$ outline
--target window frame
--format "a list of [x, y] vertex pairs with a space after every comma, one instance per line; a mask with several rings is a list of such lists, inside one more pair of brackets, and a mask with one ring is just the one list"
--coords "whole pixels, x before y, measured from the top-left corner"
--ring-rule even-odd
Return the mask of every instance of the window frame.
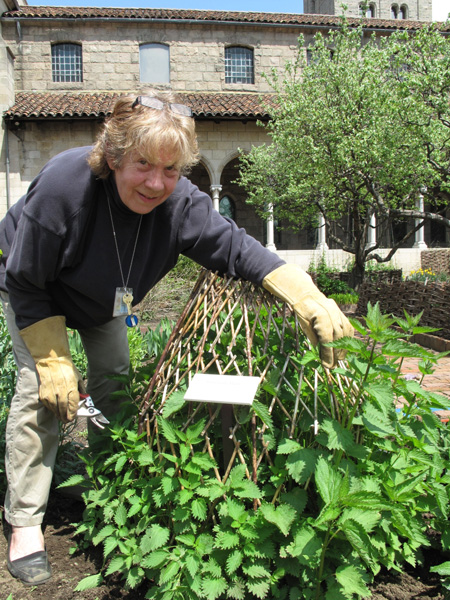
[[[69, 42], [55, 42], [51, 44], [52, 83], [79, 83], [83, 82], [83, 49], [81, 43]], [[75, 50], [74, 54], [68, 53], [64, 55], [64, 51], [69, 50]], [[58, 54], [58, 50], [63, 52]]]
[[[254, 51], [251, 47], [239, 45], [229, 45], [225, 47], [224, 55], [225, 71], [225, 84], [234, 85], [238, 84], [245, 85], [255, 85], [255, 70]], [[233, 60], [233, 54], [237, 55], [237, 50], [244, 51], [242, 52], [243, 58], [246, 54], [247, 59], [251, 59], [252, 60], [247, 60], [243, 63], [236, 64]], [[241, 74], [245, 72], [245, 76]]]

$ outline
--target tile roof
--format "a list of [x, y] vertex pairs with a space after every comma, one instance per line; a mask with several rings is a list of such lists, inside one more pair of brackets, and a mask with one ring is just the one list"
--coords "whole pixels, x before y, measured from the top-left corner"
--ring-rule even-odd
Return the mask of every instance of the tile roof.
[[[8, 122], [23, 120], [75, 118], [104, 118], [109, 114], [116, 99], [123, 94], [114, 92], [88, 93], [55, 93], [17, 92], [15, 98], [14, 106], [4, 112], [4, 119]], [[270, 106], [274, 104], [274, 96], [265, 94], [262, 99], [257, 94], [233, 93], [228, 94], [216, 93], [185, 93], [176, 95], [178, 99], [192, 108], [196, 119], [222, 118], [237, 119], [267, 119], [269, 114], [264, 105]]]
[[[188, 21], [205, 22], [231, 22], [251, 24], [266, 24], [300, 26], [306, 27], [337, 26], [340, 22], [340, 17], [336, 16], [289, 13], [279, 13], [182, 9], [134, 8], [73, 7], [43, 6], [23, 6], [16, 10], [3, 12], [2, 18], [7, 19], [111, 19]], [[413, 29], [425, 26], [425, 22], [388, 19], [363, 19], [364, 25], [372, 29]], [[349, 23], [355, 25], [361, 23], [359, 18], [348, 18]], [[443, 31], [450, 31], [449, 25]]]

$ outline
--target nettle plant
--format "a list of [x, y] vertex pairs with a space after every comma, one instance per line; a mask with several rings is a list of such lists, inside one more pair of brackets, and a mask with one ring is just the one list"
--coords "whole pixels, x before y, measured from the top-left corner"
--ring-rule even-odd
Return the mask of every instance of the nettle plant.
[[[371, 305], [363, 322], [353, 321], [358, 335], [333, 344], [347, 350], [347, 359], [331, 372], [324, 370], [314, 349], [310, 348], [288, 306], [248, 283], [219, 278], [207, 272], [202, 275], [138, 405], [131, 403], [84, 459], [93, 487], [84, 493], [86, 507], [83, 522], [76, 528], [84, 543], [104, 546], [104, 566], [101, 572], [79, 582], [77, 590], [100, 585], [104, 578], [114, 573], [125, 580], [126, 587], [149, 586], [146, 597], [161, 600], [235, 599], [245, 600], [254, 598], [336, 600], [368, 597], [370, 583], [382, 567], [399, 570], [406, 562], [414, 566], [422, 561], [422, 550], [437, 538], [445, 551], [449, 549], [448, 503], [448, 431], [433, 410], [448, 407], [445, 397], [424, 390], [420, 381], [401, 376], [403, 359], [417, 356], [421, 378], [432, 372], [439, 356], [408, 341], [413, 334], [431, 330], [418, 325], [420, 317], [390, 318]], [[262, 381], [252, 407], [184, 402], [185, 389], [194, 372], [259, 375]], [[430, 528], [441, 533], [439, 538], [426, 535]], [[136, 399], [137, 390], [128, 393]]]

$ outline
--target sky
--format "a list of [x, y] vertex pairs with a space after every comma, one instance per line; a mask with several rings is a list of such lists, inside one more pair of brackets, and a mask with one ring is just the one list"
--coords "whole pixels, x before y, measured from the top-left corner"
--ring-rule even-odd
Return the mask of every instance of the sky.
[[[157, 8], [221, 10], [232, 11], [265, 12], [296, 13], [303, 13], [303, 0], [263, 0], [215, 0], [213, 7], [211, 0], [28, 0], [28, 4], [32, 6], [38, 5], [55, 6], [85, 6], [102, 7]], [[433, 21], [442, 21], [446, 19], [450, 10], [450, 0], [432, 0]]]

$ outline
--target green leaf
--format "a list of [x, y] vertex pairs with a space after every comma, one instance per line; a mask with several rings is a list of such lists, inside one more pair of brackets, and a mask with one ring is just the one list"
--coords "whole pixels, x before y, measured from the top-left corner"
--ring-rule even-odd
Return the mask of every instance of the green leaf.
[[191, 505], [192, 514], [195, 518], [201, 521], [205, 521], [207, 514], [207, 506], [205, 500], [201, 498], [194, 499]]
[[291, 506], [287, 504], [281, 504], [277, 507], [268, 503], [263, 503], [259, 509], [267, 521], [276, 525], [281, 532], [286, 536], [289, 534], [291, 526], [294, 521], [298, 516], [296, 510]]
[[389, 436], [395, 435], [395, 430], [390, 421], [383, 412], [377, 410], [374, 406], [367, 402], [364, 404], [363, 417], [363, 422], [365, 427], [374, 435], [378, 437], [385, 438]]
[[252, 406], [253, 409], [256, 414], [261, 420], [268, 428], [269, 430], [273, 430], [273, 422], [272, 417], [268, 408], [264, 405], [256, 400], [254, 400]]
[[268, 581], [260, 581], [255, 582], [249, 581], [247, 583], [247, 587], [250, 592], [257, 597], [261, 599], [266, 598], [270, 585]]
[[246, 591], [245, 588], [245, 584], [242, 578], [238, 577], [231, 581], [227, 590], [227, 597], [236, 600], [245, 600]]
[[151, 465], [154, 463], [155, 459], [155, 454], [153, 450], [147, 447], [146, 447], [140, 451], [137, 457], [137, 461], [140, 466], [146, 466]]
[[174, 392], [167, 398], [163, 406], [162, 413], [163, 418], [167, 419], [173, 414], [180, 410], [185, 404], [184, 395], [186, 390], [182, 389]]
[[342, 450], [350, 456], [361, 458], [366, 457], [367, 451], [363, 446], [356, 444], [352, 433], [341, 425], [337, 420], [325, 419], [321, 425], [321, 429], [328, 435], [327, 448], [333, 450], [335, 449]]
[[158, 550], [152, 552], [144, 557], [140, 565], [145, 568], [158, 568], [168, 560], [170, 556], [169, 552], [166, 550]]
[[234, 486], [234, 494], [240, 498], [257, 499], [261, 498], [262, 494], [257, 484], [252, 481], [246, 480], [238, 483]]
[[301, 514], [305, 508], [308, 498], [307, 493], [305, 489], [299, 487], [295, 487], [289, 492], [282, 494], [280, 499], [282, 503], [286, 503], [293, 507], [299, 515]]
[[133, 589], [141, 583], [144, 578], [145, 572], [141, 567], [135, 566], [130, 569], [127, 575], [126, 582], [127, 587]]
[[208, 600], [215, 600], [221, 596], [226, 591], [227, 587], [227, 583], [225, 579], [221, 578], [217, 579], [208, 577], [204, 577], [202, 584], [202, 589], [204, 596]]
[[252, 564], [252, 565], [243, 567], [243, 571], [248, 577], [255, 578], [259, 578], [270, 577], [271, 573], [267, 569], [266, 567], [261, 564]]
[[288, 439], [282, 439], [278, 447], [278, 454], [290, 454], [302, 448], [300, 444], [294, 440]]
[[204, 573], [208, 573], [211, 575], [216, 578], [220, 578], [222, 574], [222, 569], [218, 562], [213, 558], [210, 558], [203, 566], [203, 571]]
[[124, 572], [124, 567], [126, 567], [126, 561], [125, 557], [121, 556], [117, 556], [113, 558], [109, 564], [105, 574], [107, 576], [115, 572]]
[[219, 531], [216, 536], [216, 544], [218, 548], [225, 549], [230, 549], [235, 547], [239, 545], [240, 539], [239, 535], [237, 533], [229, 531]]
[[450, 576], [450, 562], [448, 561], [432, 567], [430, 567], [430, 572], [434, 572], [437, 573], [442, 576], [446, 577]]
[[105, 539], [111, 535], [115, 534], [117, 530], [115, 529], [117, 528], [112, 525], [108, 525], [104, 527], [93, 537], [92, 542], [95, 545], [97, 545]]
[[110, 537], [105, 540], [103, 545], [104, 547], [103, 553], [105, 558], [109, 556], [113, 550], [117, 547], [118, 543], [118, 539], [114, 537]]
[[188, 554], [186, 557], [185, 563], [191, 577], [194, 578], [198, 571], [201, 564], [201, 559], [197, 556], [193, 554]]
[[159, 584], [162, 585], [165, 583], [170, 582], [178, 573], [181, 567], [180, 563], [172, 561], [160, 571]]
[[375, 383], [366, 384], [364, 387], [365, 392], [369, 395], [375, 400], [378, 407], [385, 416], [391, 411], [395, 403], [395, 399], [392, 387], [389, 383], [385, 382], [379, 382]]
[[326, 506], [338, 501], [339, 499], [342, 480], [338, 472], [334, 470], [330, 464], [322, 457], [320, 457], [317, 462], [315, 473], [315, 478], [317, 489]]
[[149, 552], [157, 549], [162, 547], [166, 544], [169, 539], [170, 535], [170, 530], [161, 526], [157, 524], [153, 524], [147, 531], [143, 537], [140, 544], [141, 551], [145, 554]]
[[114, 519], [118, 527], [121, 527], [125, 525], [127, 521], [127, 510], [124, 504], [122, 502], [117, 509], [116, 513], [115, 511]]
[[204, 441], [202, 437], [199, 437], [204, 428], [206, 424], [205, 419], [202, 419], [195, 423], [188, 428], [186, 432], [186, 440], [189, 444], [194, 445], [203, 441]]
[[192, 534], [182, 534], [177, 536], [176, 535], [176, 540], [182, 544], [190, 547], [194, 547], [195, 545], [195, 536]]
[[363, 529], [367, 533], [371, 532], [379, 522], [381, 517], [380, 513], [376, 511], [369, 510], [366, 508], [363, 509], [359, 508], [352, 508], [344, 510], [339, 520], [339, 524], [342, 525], [345, 521], [349, 520], [357, 522]]
[[120, 473], [127, 462], [128, 458], [126, 455], [123, 455], [119, 457], [115, 465], [115, 473], [118, 474]]
[[101, 574], [94, 574], [96, 575], [91, 575], [84, 578], [77, 584], [74, 590], [76, 592], [82, 592], [86, 590], [95, 588], [100, 586], [103, 581], [103, 578]]
[[351, 566], [342, 566], [337, 568], [336, 573], [336, 578], [342, 587], [346, 595], [351, 594], [355, 594], [361, 597], [370, 596], [370, 591], [366, 585], [367, 576], [362, 575], [360, 570], [355, 567], [350, 565]]
[[286, 468], [291, 476], [297, 483], [302, 484], [313, 474], [315, 468], [316, 454], [314, 450], [306, 448], [294, 452], [289, 455], [286, 461]]
[[244, 505], [228, 497], [226, 505], [228, 511], [228, 515], [235, 521], [240, 521], [246, 518], [246, 510]]
[[291, 556], [296, 557], [301, 564], [313, 568], [319, 564], [320, 555], [322, 546], [322, 541], [314, 529], [308, 526], [306, 526], [301, 528], [295, 533], [293, 542], [287, 546], [287, 551]]
[[166, 440], [172, 443], [177, 443], [178, 439], [175, 427], [171, 423], [167, 421], [158, 415], [157, 420], [158, 426]]
[[241, 550], [237, 549], [228, 556], [226, 563], [226, 572], [231, 575], [239, 568], [243, 561], [243, 555]]
[[209, 455], [202, 453], [196, 453], [192, 458], [192, 462], [197, 465], [201, 467], [203, 470], [207, 470], [216, 467], [216, 463]]
[[57, 486], [57, 489], [59, 489], [67, 487], [71, 487], [75, 486], [80, 485], [87, 487], [91, 486], [91, 482], [84, 477], [83, 475], [79, 474], [75, 475], [73, 475], [68, 479], [62, 483]]
[[371, 545], [370, 538], [359, 523], [351, 519], [346, 519], [341, 525], [342, 530], [353, 548], [366, 563], [373, 568], [376, 573], [379, 569], [379, 565], [375, 566], [371, 553]]

